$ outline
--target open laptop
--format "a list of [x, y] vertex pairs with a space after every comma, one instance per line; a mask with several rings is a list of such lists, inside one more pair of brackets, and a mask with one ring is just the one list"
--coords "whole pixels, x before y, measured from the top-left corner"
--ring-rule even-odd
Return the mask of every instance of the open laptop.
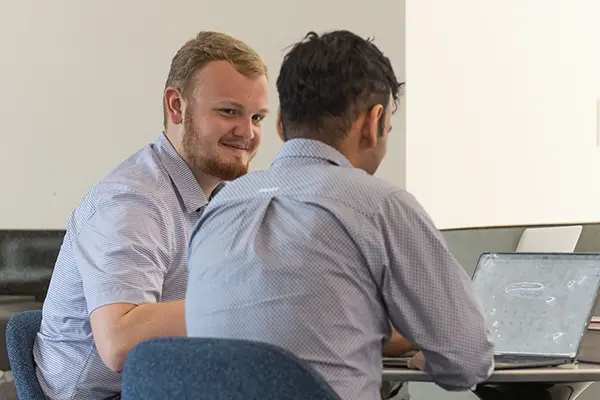
[[[500, 369], [555, 366], [575, 362], [599, 294], [600, 280], [600, 254], [568, 253], [484, 253], [480, 257], [472, 279], [476, 291], [482, 303], [488, 325], [495, 343], [495, 368]], [[383, 358], [385, 367], [406, 367], [408, 357], [396, 358]]]

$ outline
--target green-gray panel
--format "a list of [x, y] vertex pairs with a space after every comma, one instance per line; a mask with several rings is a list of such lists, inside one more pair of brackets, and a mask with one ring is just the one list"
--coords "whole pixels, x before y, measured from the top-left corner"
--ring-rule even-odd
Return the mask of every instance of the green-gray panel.
[[[584, 225], [584, 227], [579, 241], [577, 244], [575, 251], [580, 252], [600, 252], [600, 225], [596, 224]], [[600, 316], [600, 302], [598, 302], [594, 311], [595, 316]]]
[[442, 233], [448, 245], [450, 250], [469, 275], [473, 273], [479, 256], [484, 252], [512, 252], [516, 249], [524, 228], [499, 228], [495, 229], [478, 229], [466, 230], [444, 231]]

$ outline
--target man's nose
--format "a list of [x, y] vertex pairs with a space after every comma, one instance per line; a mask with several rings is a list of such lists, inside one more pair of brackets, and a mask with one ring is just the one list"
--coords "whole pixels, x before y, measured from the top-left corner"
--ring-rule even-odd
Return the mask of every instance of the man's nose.
[[236, 136], [252, 139], [255, 135], [254, 130], [255, 125], [254, 124], [252, 118], [247, 119], [243, 118], [245, 119], [240, 120], [233, 132]]

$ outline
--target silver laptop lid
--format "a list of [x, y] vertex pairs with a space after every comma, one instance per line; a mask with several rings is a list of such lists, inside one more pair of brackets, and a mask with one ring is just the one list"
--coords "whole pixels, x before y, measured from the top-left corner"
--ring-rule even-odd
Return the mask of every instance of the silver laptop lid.
[[576, 358], [583, 337], [598, 297], [598, 290], [600, 286], [600, 254], [553, 253], [483, 253], [480, 258], [473, 277], [474, 287], [482, 303], [487, 323], [493, 334], [496, 354], [515, 355], [522, 354], [555, 357]]
[[540, 228], [528, 228], [523, 232], [517, 247], [516, 252], [537, 253], [559, 253], [574, 252], [580, 237], [583, 229], [583, 225], [576, 225], [574, 226], [542, 227]]

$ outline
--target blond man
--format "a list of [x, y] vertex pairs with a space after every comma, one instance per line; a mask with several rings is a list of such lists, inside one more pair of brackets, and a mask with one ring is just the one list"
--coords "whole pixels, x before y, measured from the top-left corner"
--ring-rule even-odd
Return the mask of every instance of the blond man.
[[189, 236], [213, 191], [223, 181], [232, 180], [246, 173], [261, 141], [261, 123], [268, 113], [267, 68], [256, 52], [244, 43], [230, 36], [215, 32], [200, 32], [196, 38], [184, 44], [173, 59], [164, 92], [164, 130], [155, 142], [144, 147], [119, 165], [87, 193], [68, 221], [66, 235], [58, 257], [43, 310], [43, 322], [34, 347], [37, 376], [46, 395], [52, 399], [102, 399], [118, 397], [121, 389], [120, 371], [129, 350], [143, 340], [165, 336], [185, 336], [184, 301], [187, 279], [186, 255]]

